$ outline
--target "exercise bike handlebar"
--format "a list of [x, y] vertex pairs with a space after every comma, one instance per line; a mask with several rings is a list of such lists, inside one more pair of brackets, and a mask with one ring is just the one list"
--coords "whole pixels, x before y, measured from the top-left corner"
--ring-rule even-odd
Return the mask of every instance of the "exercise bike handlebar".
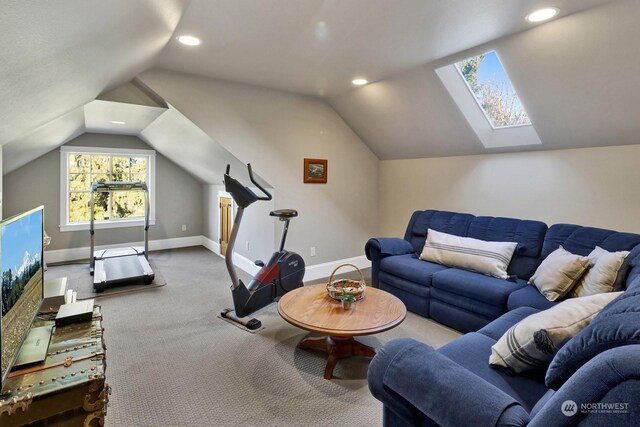
[[265, 195], [264, 197], [258, 197], [259, 200], [270, 200], [272, 199], [272, 195], [254, 179], [252, 168], [250, 163], [248, 163], [247, 166], [250, 180], [256, 187], [262, 191]]
[[[249, 176], [250, 180], [265, 196], [258, 196], [256, 195], [257, 200], [261, 200], [265, 201], [272, 200], [272, 195], [261, 185], [256, 181], [253, 175], [252, 168], [250, 163], [248, 163], [247, 166]], [[230, 171], [230, 164], [227, 164], [226, 171], [226, 175], [229, 175]]]

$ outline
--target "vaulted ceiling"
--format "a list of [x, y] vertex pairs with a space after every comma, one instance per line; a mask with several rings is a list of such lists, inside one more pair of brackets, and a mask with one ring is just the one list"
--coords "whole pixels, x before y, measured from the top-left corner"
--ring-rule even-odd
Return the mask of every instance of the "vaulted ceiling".
[[[497, 49], [543, 142], [540, 149], [640, 143], [640, 109], [637, 100], [640, 93], [640, 56], [635, 54], [640, 33], [637, 28], [640, 4], [637, 0], [491, 0], [479, 2], [464, 0], [276, 0], [247, 1], [227, 0], [57, 0], [34, 0], [19, 2], [3, 2], [0, 12], [0, 144], [4, 145], [5, 173], [95, 126], [108, 132], [109, 123], [87, 121], [85, 106], [101, 95], [155, 66], [182, 72], [324, 97], [381, 159], [456, 155], [489, 152], [484, 149], [433, 72], [434, 68], [488, 49]], [[551, 4], [560, 9], [560, 17], [548, 23], [534, 26], [522, 18], [533, 9]], [[184, 47], [175, 38], [185, 32], [202, 38], [202, 46]], [[364, 76], [374, 83], [355, 89], [349, 82], [356, 76]]]
[[[165, 68], [210, 77], [233, 80], [319, 96], [332, 96], [351, 89], [351, 79], [363, 75], [370, 81], [376, 81], [429, 62], [532, 27], [524, 18], [531, 11], [550, 3], [546, 0], [283, 0], [249, 1], [225, 0], [193, 0], [178, 25], [176, 34], [192, 34], [201, 38], [204, 43], [196, 49], [186, 49], [173, 39], [160, 56], [158, 65]], [[554, 0], [553, 4], [559, 8], [563, 17], [612, 0]]]

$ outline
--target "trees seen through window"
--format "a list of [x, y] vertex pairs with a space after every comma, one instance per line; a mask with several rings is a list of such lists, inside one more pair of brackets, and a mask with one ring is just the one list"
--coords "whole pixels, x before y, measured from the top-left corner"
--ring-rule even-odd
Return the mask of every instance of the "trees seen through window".
[[523, 106], [496, 53], [492, 51], [459, 62], [455, 64], [465, 80], [487, 117], [495, 128], [518, 125], [531, 125], [530, 120]]
[[[93, 182], [118, 181], [134, 181], [147, 182], [148, 156], [125, 156], [102, 154], [68, 153], [68, 196], [69, 200], [68, 223], [89, 222], [89, 215], [90, 187]], [[106, 193], [95, 193], [94, 198], [94, 215], [96, 221], [144, 217], [144, 195], [142, 191], [119, 191]]]

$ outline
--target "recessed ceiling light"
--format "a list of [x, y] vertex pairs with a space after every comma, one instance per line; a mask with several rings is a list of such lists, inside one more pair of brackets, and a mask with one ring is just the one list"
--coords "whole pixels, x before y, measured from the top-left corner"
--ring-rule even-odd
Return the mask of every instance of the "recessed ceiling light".
[[190, 46], [196, 46], [201, 44], [201, 40], [198, 38], [194, 36], [188, 35], [182, 35], [177, 38], [179, 42], [185, 45]]
[[113, 124], [120, 125], [122, 125], [127, 124], [125, 123], [127, 122], [114, 120], [110, 122]]
[[357, 78], [353, 80], [352, 79], [352, 84], [358, 86], [366, 85], [368, 82], [369, 81], [363, 78]]
[[558, 14], [559, 9], [552, 7], [547, 8], [543, 8], [535, 11], [527, 15], [525, 19], [530, 22], [535, 23], [545, 21], [552, 18]]
[[317, 40], [323, 41], [327, 39], [328, 35], [328, 27], [326, 22], [324, 21], [319, 21], [316, 23], [315, 30], [315, 35]]

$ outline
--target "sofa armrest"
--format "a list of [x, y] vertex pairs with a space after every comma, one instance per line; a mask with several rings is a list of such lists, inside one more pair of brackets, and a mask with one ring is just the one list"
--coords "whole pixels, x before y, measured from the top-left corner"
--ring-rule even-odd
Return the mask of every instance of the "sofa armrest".
[[467, 425], [471, 419], [476, 426], [525, 426], [529, 420], [528, 413], [516, 400], [499, 389], [428, 346], [412, 339], [405, 338], [394, 340], [384, 345], [377, 353], [370, 365], [368, 373], [369, 387], [373, 395], [385, 405], [385, 410], [390, 410], [410, 424], [435, 424], [445, 426]]
[[414, 250], [411, 244], [406, 240], [398, 238], [386, 238], [382, 237], [369, 239], [365, 246], [365, 253], [367, 257], [372, 263], [372, 273], [371, 271], [372, 283], [375, 287], [379, 286], [379, 266], [382, 258], [388, 256], [408, 254], [413, 254]]
[[[593, 358], [572, 375], [532, 419], [530, 427], [573, 426], [582, 423], [586, 425], [636, 425], [640, 419], [640, 345], [628, 345], [608, 350]], [[575, 414], [572, 408], [566, 405], [575, 403]]]
[[399, 238], [389, 238], [381, 237], [379, 238], [373, 238], [369, 239], [365, 246], [365, 253], [368, 259], [372, 261], [372, 252], [376, 251], [382, 255], [396, 255], [411, 254], [415, 253], [414, 249], [410, 242]]

